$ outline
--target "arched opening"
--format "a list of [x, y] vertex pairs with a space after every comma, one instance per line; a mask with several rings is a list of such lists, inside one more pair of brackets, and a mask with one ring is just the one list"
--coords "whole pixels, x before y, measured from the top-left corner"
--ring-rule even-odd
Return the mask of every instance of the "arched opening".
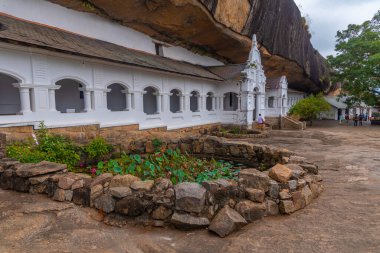
[[0, 115], [12, 115], [19, 114], [21, 110], [21, 105], [19, 89], [13, 86], [13, 84], [18, 83], [18, 80], [8, 75], [0, 73]]
[[170, 111], [173, 113], [177, 113], [182, 111], [181, 106], [182, 99], [181, 98], [182, 94], [181, 93], [178, 89], [174, 89], [169, 92], [171, 93], [170, 100]]
[[144, 89], [143, 100], [143, 112], [149, 115], [155, 114], [158, 112], [157, 99], [157, 91], [155, 88], [151, 87], [148, 87]]
[[229, 92], [224, 94], [224, 111], [236, 111], [238, 108], [238, 97], [237, 93], [231, 92]]
[[84, 111], [85, 107], [85, 101], [84, 91], [80, 90], [85, 87], [79, 82], [75, 80], [71, 79], [64, 79], [57, 82], [55, 84], [61, 87], [55, 91], [56, 107], [57, 111], [64, 113], [79, 113]]
[[212, 92], [208, 92], [207, 94], [206, 101], [206, 109], [207, 111], [211, 111], [215, 110], [215, 103], [214, 101], [215, 97], [213, 93]]
[[190, 110], [193, 112], [199, 112], [199, 96], [200, 98], [199, 92], [195, 91], [193, 91], [191, 92], [190, 101]]
[[116, 83], [109, 85], [107, 88], [111, 90], [107, 93], [107, 108], [111, 111], [122, 111], [126, 109], [126, 92], [122, 92], [126, 90], [121, 84]]

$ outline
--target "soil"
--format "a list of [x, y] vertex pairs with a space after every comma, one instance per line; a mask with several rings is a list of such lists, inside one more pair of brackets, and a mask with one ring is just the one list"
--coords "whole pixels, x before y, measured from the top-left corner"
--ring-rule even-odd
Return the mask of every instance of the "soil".
[[253, 139], [248, 141], [286, 147], [315, 162], [320, 166], [320, 173], [324, 178], [325, 190], [322, 195], [306, 208], [288, 216], [268, 217], [247, 226], [226, 238], [222, 239], [205, 230], [181, 231], [170, 228], [156, 228], [128, 225], [121, 228], [105, 225], [102, 221], [103, 215], [92, 209], [79, 207], [72, 204], [55, 202], [42, 195], [34, 195], [0, 190], [0, 252], [155, 252], [332, 252], [380, 252], [380, 127], [366, 126], [360, 127], [340, 126], [335, 122], [315, 122], [314, 126], [305, 131], [273, 131], [268, 139]]

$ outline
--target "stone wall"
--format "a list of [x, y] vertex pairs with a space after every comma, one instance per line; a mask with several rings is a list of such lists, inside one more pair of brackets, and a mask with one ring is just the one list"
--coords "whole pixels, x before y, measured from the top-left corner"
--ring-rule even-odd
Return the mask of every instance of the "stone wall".
[[[206, 228], [223, 237], [250, 222], [261, 219], [265, 215], [289, 214], [303, 208], [307, 205], [323, 191], [322, 179], [318, 174], [318, 167], [314, 164], [307, 162], [305, 158], [293, 155], [287, 150], [277, 149], [240, 142], [227, 141], [212, 137], [182, 140], [180, 146], [197, 154], [211, 155], [239, 161], [242, 157], [250, 163], [255, 164], [263, 162], [276, 165], [264, 172], [252, 168], [240, 170], [238, 180], [224, 179], [204, 182], [201, 184], [186, 182], [175, 185], [168, 179], [162, 178], [144, 181], [132, 175], [114, 175], [106, 173], [94, 178], [88, 175], [67, 172], [66, 165], [44, 162], [36, 164], [23, 164], [7, 158], [0, 160], [0, 188], [23, 192], [47, 194], [52, 200], [73, 202], [78, 205], [99, 209], [104, 215], [104, 223], [112, 225], [121, 226], [129, 222], [136, 222], [159, 227], [171, 225], [181, 229]], [[145, 143], [145, 149], [151, 144]]]
[[1, 133], [0, 134], [0, 159], [4, 158], [6, 155], [6, 135]]
[[266, 123], [269, 123], [273, 130], [277, 130], [281, 129], [281, 117], [266, 117], [265, 119]]
[[[183, 128], [168, 131], [166, 128], [156, 128], [144, 130], [139, 130], [139, 124], [130, 125], [107, 127], [100, 127], [97, 123], [92, 125], [86, 125], [66, 127], [49, 128], [49, 132], [65, 136], [79, 144], [84, 144], [96, 137], [100, 136], [104, 138], [113, 145], [120, 145], [130, 140], [136, 138], [137, 133], [141, 133], [142, 138], [145, 133], [165, 132], [178, 133], [191, 133], [196, 134], [220, 126], [220, 124], [209, 124]], [[32, 136], [34, 129], [32, 125], [20, 126], [4, 127], [0, 128], [0, 133], [7, 135], [7, 141], [24, 141]]]
[[281, 129], [290, 130], [305, 130], [306, 128], [306, 123], [304, 122], [298, 121], [289, 117], [282, 117], [281, 122]]

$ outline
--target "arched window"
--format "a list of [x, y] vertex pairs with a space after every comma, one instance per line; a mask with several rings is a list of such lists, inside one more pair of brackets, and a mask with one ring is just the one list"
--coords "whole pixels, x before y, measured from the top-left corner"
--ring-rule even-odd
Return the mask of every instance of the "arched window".
[[107, 108], [112, 111], [121, 111], [126, 110], [127, 106], [126, 105], [126, 89], [121, 84], [115, 83], [110, 85], [107, 88], [111, 90], [111, 91], [107, 93]]
[[[90, 95], [86, 98], [83, 90], [84, 86], [79, 82], [75, 80], [71, 79], [64, 79], [57, 82], [55, 84], [61, 87], [55, 91], [56, 107], [57, 110], [63, 113], [79, 113], [85, 111], [85, 99], [90, 99]], [[89, 107], [91, 106], [91, 102], [88, 100]], [[86, 108], [89, 109], [91, 108]]]
[[157, 91], [155, 88], [151, 87], [148, 87], [144, 89], [143, 100], [143, 110], [146, 114], [150, 115], [158, 113], [158, 108], [157, 103], [158, 105], [157, 95]]
[[19, 89], [13, 86], [13, 84], [17, 83], [19, 81], [14, 78], [5, 74], [0, 73], [0, 115], [14, 115], [20, 113], [21, 107], [21, 105]]
[[182, 96], [181, 92], [177, 89], [174, 89], [169, 92], [171, 93], [170, 100], [170, 111], [173, 113], [177, 113], [182, 111], [182, 107], [181, 102], [182, 104], [182, 100], [181, 96]]
[[268, 108], [274, 108], [274, 105], [275, 97], [271, 96], [272, 97], [268, 97]]
[[199, 102], [200, 98], [199, 92], [195, 91], [193, 91], [191, 92], [190, 101], [190, 110], [193, 112], [199, 112], [200, 110], [199, 111], [200, 101]]
[[208, 92], [207, 94], [206, 101], [206, 109], [207, 111], [211, 111], [215, 110], [215, 97], [213, 93], [212, 92]]
[[231, 92], [229, 92], [224, 94], [224, 111], [236, 111], [238, 108], [238, 97], [237, 93]]

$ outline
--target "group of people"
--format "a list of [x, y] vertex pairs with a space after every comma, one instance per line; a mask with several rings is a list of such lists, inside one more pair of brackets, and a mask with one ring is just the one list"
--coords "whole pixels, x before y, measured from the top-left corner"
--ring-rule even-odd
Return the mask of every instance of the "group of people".
[[[345, 118], [347, 125], [349, 124], [350, 120], [353, 120], [354, 126], [363, 126], [363, 121], [367, 121], [369, 120], [369, 116], [366, 114], [355, 114], [352, 118], [347, 114], [346, 113]], [[341, 124], [341, 121], [340, 122]]]

